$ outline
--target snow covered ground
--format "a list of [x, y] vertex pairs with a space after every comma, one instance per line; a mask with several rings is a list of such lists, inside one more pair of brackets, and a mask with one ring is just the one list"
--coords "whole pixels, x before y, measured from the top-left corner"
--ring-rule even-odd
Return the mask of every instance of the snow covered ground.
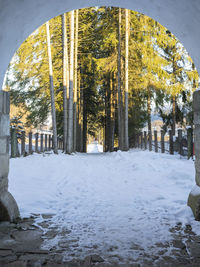
[[[200, 224], [194, 220], [191, 210], [187, 206], [187, 199], [190, 191], [195, 183], [194, 164], [192, 160], [180, 159], [179, 155], [170, 155], [138, 150], [134, 149], [127, 152], [97, 153], [103, 149], [96, 142], [88, 147], [89, 154], [76, 153], [70, 156], [65, 154], [53, 155], [36, 154], [23, 158], [10, 159], [9, 189], [18, 203], [22, 216], [29, 216], [33, 213], [41, 214], [46, 213], [54, 214], [51, 220], [52, 226], [57, 229], [58, 235], [44, 244], [45, 249], [59, 245], [64, 239], [75, 240], [77, 244], [73, 248], [73, 256], [78, 257], [84, 256], [91, 248], [101, 255], [116, 253], [123, 258], [130, 258], [133, 253], [131, 249], [135, 246], [140, 246], [150, 253], [156, 253], [157, 248], [155, 244], [161, 242], [169, 242], [171, 238], [170, 228], [180, 222], [184, 225], [190, 224], [195, 232], [200, 234]], [[44, 220], [40, 216], [37, 222]], [[63, 236], [63, 232], [67, 232], [67, 236]]]
[[93, 143], [87, 145], [87, 153], [99, 153], [103, 152], [103, 146], [98, 144], [98, 141], [94, 141]]

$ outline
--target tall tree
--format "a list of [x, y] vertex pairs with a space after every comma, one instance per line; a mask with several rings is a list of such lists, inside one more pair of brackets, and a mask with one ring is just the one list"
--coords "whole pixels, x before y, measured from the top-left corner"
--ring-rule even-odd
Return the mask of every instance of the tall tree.
[[67, 150], [69, 151], [67, 151], [70, 155], [73, 151], [73, 97], [74, 79], [74, 38], [74, 10], [70, 12], [70, 68], [69, 87], [69, 96], [68, 115], [68, 129]]
[[125, 119], [124, 117], [125, 122], [124, 135], [124, 150], [128, 150], [129, 146], [128, 137], [128, 96], [129, 92], [128, 83], [128, 66], [129, 48], [129, 10], [127, 9], [125, 9]]
[[49, 68], [49, 77], [50, 83], [51, 101], [51, 109], [52, 119], [53, 133], [53, 137], [54, 147], [53, 145], [54, 153], [57, 154], [58, 154], [57, 141], [57, 132], [56, 119], [55, 102], [54, 90], [53, 75], [52, 61], [51, 52], [50, 35], [49, 26], [49, 22], [46, 22], [46, 26], [47, 42], [48, 50]]
[[118, 146], [121, 151], [122, 147], [122, 124], [121, 122], [122, 118], [121, 109], [122, 111], [121, 102], [121, 66], [121, 8], [119, 8], [118, 15], [118, 49], [117, 66], [117, 72], [118, 82], [117, 86], [118, 92], [117, 90], [118, 96], [117, 105], [118, 111], [117, 109], [118, 119]]
[[75, 60], [74, 65], [75, 63], [74, 70], [74, 106], [73, 117], [74, 115], [74, 120], [73, 124], [74, 128], [73, 132], [74, 134], [73, 138], [74, 142], [74, 152], [77, 148], [77, 114], [77, 80], [78, 76], [77, 78], [78, 59], [78, 10], [76, 10], [75, 13], [76, 24], [74, 25], [76, 26], [75, 31], [75, 47], [74, 51], [75, 55]]
[[105, 112], [105, 152], [110, 151], [111, 132], [111, 88], [112, 86], [111, 73], [108, 72], [105, 77]]
[[[100, 128], [104, 126], [105, 118], [104, 108], [107, 101], [107, 113], [109, 120], [115, 116], [109, 115], [109, 109], [113, 107], [113, 98], [111, 82], [115, 86], [115, 79], [108, 81], [106, 77], [111, 73], [118, 73], [118, 78], [122, 78], [118, 83], [118, 89], [122, 91], [118, 96], [118, 104], [121, 111], [121, 119], [115, 118], [115, 138], [118, 134], [119, 143], [123, 139], [125, 117], [124, 113], [125, 93], [125, 66], [126, 48], [125, 44], [126, 38], [126, 18], [124, 9], [122, 9], [121, 23], [119, 17], [119, 9], [114, 7], [103, 7], [99, 8], [88, 8], [79, 10], [79, 37], [78, 62], [81, 67], [80, 84], [77, 102], [78, 108], [78, 120], [85, 132], [84, 139], [86, 144], [87, 134], [95, 136]], [[166, 29], [145, 15], [130, 10], [129, 21], [130, 25], [128, 65], [128, 114], [129, 136], [140, 130], [147, 121], [147, 106], [149, 106], [149, 126], [151, 122], [151, 103], [160, 97], [162, 103], [172, 101], [172, 95], [176, 95], [176, 115], [181, 106], [180, 98], [183, 94], [183, 90], [187, 90], [187, 96], [184, 105], [185, 110], [183, 111], [185, 118], [187, 113], [187, 103], [191, 100], [192, 74], [193, 70], [186, 71], [187, 62], [183, 63], [183, 55], [179, 58], [175, 56], [176, 68], [176, 79], [173, 80], [172, 67], [172, 55], [177, 53], [173, 48], [173, 42]], [[50, 110], [50, 98], [48, 69], [48, 62], [45, 25], [43, 25], [26, 40], [15, 56], [13, 76], [16, 82], [12, 84], [12, 101], [17, 104], [23, 103], [28, 113], [29, 123], [36, 126], [44, 123]], [[55, 102], [58, 135], [63, 135], [64, 110], [63, 95], [64, 76], [63, 63], [64, 59], [62, 37], [62, 24], [61, 15], [51, 20], [50, 26], [51, 36], [51, 48], [54, 77], [54, 89], [56, 97]], [[113, 139], [110, 134], [114, 129], [110, 125], [109, 132], [110, 148], [112, 148]], [[70, 27], [67, 26], [68, 47], [70, 47]], [[172, 127], [172, 106], [170, 106], [170, 123]], [[73, 87], [74, 101], [76, 96], [75, 91], [75, 78]], [[72, 133], [71, 143], [77, 130]], [[84, 108], [84, 123], [83, 120], [83, 106]], [[72, 116], [72, 121], [77, 117]], [[67, 20], [70, 15], [66, 14]]]
[[109, 148], [110, 152], [113, 152], [114, 150], [115, 131], [115, 122], [116, 104], [116, 86], [115, 73], [113, 72], [111, 73], [110, 82], [110, 88], [111, 92], [110, 107], [111, 105], [110, 112], [110, 141]]
[[63, 128], [64, 128], [63, 132], [64, 150], [65, 154], [67, 151], [67, 92], [69, 89], [69, 75], [68, 56], [68, 47], [67, 43], [66, 24], [66, 15], [65, 12], [62, 16], [62, 33], [63, 51], [63, 114], [64, 112], [63, 121]]
[[83, 133], [82, 129], [83, 123], [83, 102], [82, 104], [83, 98], [83, 91], [81, 87], [80, 71], [79, 69], [77, 77], [78, 81], [78, 102], [77, 100], [78, 107], [77, 111], [78, 113], [77, 118], [78, 122], [77, 137], [77, 150], [78, 152], [82, 152], [83, 148], [82, 144], [83, 138], [82, 133]]
[[99, 20], [96, 8], [92, 8], [86, 9], [79, 10], [79, 46], [79, 52], [78, 50], [80, 66], [81, 102], [81, 120], [82, 124], [81, 131], [82, 129], [81, 139], [82, 151], [86, 153], [87, 147], [87, 134], [94, 136], [97, 128], [98, 122], [97, 116], [100, 104], [97, 95], [98, 95], [97, 86], [99, 82], [98, 79], [97, 64], [98, 52], [97, 47], [100, 43], [96, 40], [98, 39], [100, 34], [96, 28], [97, 22]]

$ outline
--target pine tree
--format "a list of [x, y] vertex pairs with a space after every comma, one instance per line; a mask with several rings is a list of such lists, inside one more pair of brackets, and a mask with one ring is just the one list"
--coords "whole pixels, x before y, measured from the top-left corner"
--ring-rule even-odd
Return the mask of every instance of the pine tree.
[[73, 78], [74, 72], [74, 11], [71, 11], [70, 13], [71, 17], [70, 22], [70, 68], [69, 87], [69, 96], [68, 115], [68, 132], [67, 147], [68, 151], [67, 151], [70, 155], [73, 151], [73, 98], [74, 80], [74, 76]]
[[125, 39], [125, 119], [124, 138], [124, 150], [128, 150], [129, 149], [128, 136], [128, 96], [129, 92], [128, 81], [128, 66], [129, 48], [129, 11], [127, 8], [125, 11], [125, 32], [126, 30]]
[[63, 128], [64, 128], [63, 132], [64, 150], [65, 154], [67, 151], [67, 111], [67, 92], [69, 89], [69, 75], [68, 56], [68, 47], [67, 43], [66, 24], [66, 14], [63, 14], [62, 17], [62, 23], [63, 49], [63, 114], [64, 112], [63, 121]]
[[50, 35], [49, 28], [49, 22], [46, 22], [46, 26], [47, 42], [48, 49], [49, 67], [49, 74], [50, 84], [51, 102], [51, 110], [52, 116], [53, 134], [53, 149], [55, 154], [58, 154], [57, 141], [57, 132], [56, 119], [55, 102], [54, 91], [53, 74], [52, 62], [51, 53]]
[[122, 132], [122, 114], [121, 110], [122, 110], [121, 104], [122, 106], [121, 100], [122, 96], [121, 95], [121, 8], [119, 8], [118, 15], [118, 56], [117, 61], [118, 85], [117, 84], [118, 92], [117, 90], [118, 96], [118, 103], [117, 108], [118, 108], [117, 112], [118, 116], [118, 146], [121, 151], [122, 149], [122, 139], [123, 141]]
[[75, 52], [74, 50], [75, 55], [75, 59], [74, 80], [74, 108], [73, 113], [74, 119], [73, 124], [74, 128], [73, 131], [74, 137], [73, 135], [74, 145], [74, 151], [76, 150], [77, 146], [77, 77], [78, 79], [77, 75], [78, 61], [77, 63], [78, 51], [78, 10], [76, 10], [75, 13], [76, 24], [75, 37]]
[[[151, 110], [152, 102], [156, 101], [157, 108], [162, 110], [167, 123], [172, 126], [174, 120], [171, 115], [176, 114], [176, 122], [184, 123], [182, 118], [191, 112], [191, 93], [198, 84], [198, 74], [192, 66], [192, 62], [176, 38], [165, 28], [155, 21], [140, 13], [129, 11], [129, 21], [127, 25], [126, 10], [113, 7], [102, 7], [98, 8], [88, 8], [79, 10], [79, 15], [75, 15], [76, 20], [75, 41], [73, 41], [74, 48], [72, 48], [72, 40], [74, 35], [71, 30], [74, 23], [71, 14], [65, 14], [66, 22], [62, 24], [62, 15], [50, 20], [52, 65], [54, 71], [53, 76], [55, 99], [55, 104], [58, 135], [66, 137], [66, 105], [68, 110], [68, 131], [71, 135], [66, 139], [71, 148], [70, 153], [74, 150], [86, 151], [87, 135], [97, 136], [99, 129], [106, 128], [105, 137], [107, 150], [113, 150], [114, 142], [118, 139], [118, 147], [123, 150], [124, 137], [129, 137], [140, 131], [147, 121], [151, 131]], [[22, 45], [16, 54], [11, 65], [14, 70], [13, 80], [9, 85], [12, 89], [11, 94], [13, 103], [23, 106], [30, 124], [36, 126], [43, 124], [50, 114], [51, 101], [47, 46], [45, 24], [38, 28]], [[176, 99], [176, 108], [171, 107], [172, 112], [166, 116], [163, 105], [171, 100]], [[69, 50], [64, 48], [66, 44], [70, 49], [70, 66], [67, 67], [68, 61], [64, 52]], [[67, 75], [70, 68], [70, 91], [68, 87], [69, 82]], [[114, 111], [117, 102], [117, 117]], [[72, 22], [68, 25], [69, 16]], [[129, 34], [126, 28], [129, 24]], [[65, 102], [67, 96], [69, 103]], [[66, 30], [62, 29], [65, 24]], [[78, 39], [78, 46], [75, 45]], [[62, 34], [66, 33], [66, 37]]]

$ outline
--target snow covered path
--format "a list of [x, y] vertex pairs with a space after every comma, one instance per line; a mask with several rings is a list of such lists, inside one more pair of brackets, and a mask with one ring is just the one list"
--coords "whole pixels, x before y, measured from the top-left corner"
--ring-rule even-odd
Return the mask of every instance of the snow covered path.
[[92, 143], [87, 145], [87, 153], [99, 153], [103, 152], [103, 146], [98, 144], [98, 143], [99, 142], [95, 141]]
[[[155, 254], [158, 248], [155, 244], [161, 242], [170, 242], [171, 238], [170, 228], [181, 222], [183, 226], [187, 224], [191, 225], [193, 230], [200, 234], [199, 223], [194, 220], [191, 210], [186, 205], [188, 195], [195, 183], [194, 163], [180, 157], [139, 150], [131, 150], [127, 152], [122, 152], [87, 154], [78, 153], [70, 156], [65, 154], [53, 155], [40, 155], [36, 154], [23, 158], [11, 159], [9, 179], [10, 183], [9, 188], [18, 203], [22, 216], [29, 216], [33, 213], [42, 214], [46, 213], [55, 214], [51, 220], [51, 225], [57, 229], [58, 234], [52, 239], [45, 243], [45, 247], [58, 246], [67, 239], [76, 243], [69, 251], [68, 256], [82, 257], [91, 249], [100, 255], [117, 255], [122, 258], [132, 258], [134, 248], [136, 258], [137, 248], [142, 247], [146, 252]], [[99, 150], [93, 147], [92, 151]], [[42, 220], [41, 216], [38, 221]]]

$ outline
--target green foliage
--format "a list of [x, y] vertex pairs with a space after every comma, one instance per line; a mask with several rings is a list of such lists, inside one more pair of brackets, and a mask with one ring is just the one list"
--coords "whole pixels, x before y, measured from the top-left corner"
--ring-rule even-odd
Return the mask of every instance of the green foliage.
[[[147, 95], [150, 93], [156, 103], [156, 107], [166, 126], [171, 124], [172, 115], [164, 111], [165, 103], [171, 101], [172, 96], [176, 96], [177, 100], [176, 120], [182, 124], [192, 123], [191, 93], [198, 87], [198, 74], [189, 56], [183, 47], [173, 34], [157, 22], [150, 18], [137, 12], [130, 11], [129, 60], [129, 135], [142, 128], [147, 120]], [[78, 71], [80, 75], [80, 88], [83, 92], [85, 113], [87, 113], [88, 131], [91, 135], [95, 135], [99, 128], [104, 126], [105, 120], [105, 97], [108, 86], [104, 78], [111, 73], [117, 74], [118, 17], [119, 8], [113, 7], [101, 7], [97, 8], [87, 8], [79, 10], [78, 51]], [[8, 70], [7, 86], [11, 92], [11, 102], [17, 106], [23, 106], [24, 111], [27, 115], [27, 124], [37, 127], [45, 122], [50, 112], [50, 102], [49, 75], [45, 25], [41, 25], [33, 34], [28, 37], [15, 54]], [[50, 20], [50, 28], [54, 83], [58, 133], [62, 136], [63, 128], [63, 108], [62, 75], [63, 61], [61, 15]], [[122, 57], [121, 61], [122, 93], [124, 88], [125, 26], [125, 12], [122, 8], [121, 51]], [[68, 49], [70, 40], [69, 29], [69, 15], [66, 13], [67, 21]], [[117, 116], [115, 116], [115, 132], [117, 136]], [[114, 86], [117, 88], [117, 78]]]

